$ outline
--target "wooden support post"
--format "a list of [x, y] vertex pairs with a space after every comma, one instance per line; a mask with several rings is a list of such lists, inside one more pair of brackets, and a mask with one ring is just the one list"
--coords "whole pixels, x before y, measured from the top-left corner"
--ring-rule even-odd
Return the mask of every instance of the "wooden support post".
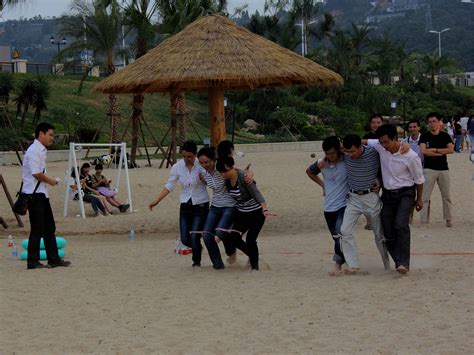
[[216, 147], [218, 143], [226, 138], [225, 118], [224, 103], [224, 89], [220, 87], [210, 87], [208, 91], [209, 114], [210, 124], [210, 134], [211, 146]]
[[2, 217], [0, 217], [0, 225], [1, 225], [6, 229], [8, 229], [8, 225]]
[[[11, 207], [13, 207], [14, 202], [13, 201], [3, 177], [1, 173], [0, 175], [0, 183], [3, 187], [3, 189]], [[16, 219], [19, 227], [24, 227], [24, 225], [19, 215], [15, 213], [14, 214]]]

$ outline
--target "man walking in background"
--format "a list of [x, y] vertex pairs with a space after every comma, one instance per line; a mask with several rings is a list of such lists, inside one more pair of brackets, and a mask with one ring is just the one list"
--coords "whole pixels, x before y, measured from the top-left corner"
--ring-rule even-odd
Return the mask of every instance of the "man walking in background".
[[420, 131], [421, 125], [419, 120], [417, 119], [411, 119], [408, 124], [408, 127], [409, 135], [403, 140], [409, 144], [411, 149], [418, 155], [420, 159], [422, 164], [423, 164], [424, 158], [423, 154], [421, 151], [419, 144], [419, 140], [421, 135]]
[[424, 156], [424, 170], [425, 182], [423, 192], [423, 204], [425, 207], [421, 212], [421, 223], [429, 223], [430, 213], [430, 199], [435, 183], [437, 183], [441, 192], [443, 208], [443, 217], [446, 221], [446, 227], [452, 227], [452, 203], [450, 193], [450, 180], [447, 159], [447, 154], [452, 154], [454, 151], [454, 145], [449, 135], [445, 132], [441, 131], [442, 124], [441, 115], [435, 112], [431, 112], [427, 116], [429, 131], [421, 135], [419, 143], [421, 151]]
[[[375, 131], [383, 124], [383, 118], [381, 114], [375, 113], [370, 116], [369, 120], [368, 131], [363, 137], [363, 139], [377, 139]], [[367, 230], [372, 230], [372, 226], [370, 221], [367, 217], [366, 220], [366, 225], [364, 228]]]
[[[29, 237], [28, 248], [27, 269], [34, 269], [52, 267], [66, 267], [70, 265], [69, 261], [60, 260], [58, 253], [58, 249], [55, 236], [55, 223], [49, 199], [48, 190], [48, 185], [57, 186], [60, 181], [46, 176], [47, 148], [53, 143], [54, 137], [54, 127], [48, 123], [42, 122], [36, 127], [35, 134], [35, 139], [26, 152], [23, 162], [22, 171], [22, 192], [30, 195], [28, 206], [31, 231]], [[48, 261], [47, 265], [40, 263], [40, 239], [43, 238]]]

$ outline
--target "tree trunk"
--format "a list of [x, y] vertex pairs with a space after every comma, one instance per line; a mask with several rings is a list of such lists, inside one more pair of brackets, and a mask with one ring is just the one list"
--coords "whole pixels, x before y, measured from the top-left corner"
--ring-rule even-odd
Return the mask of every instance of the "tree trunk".
[[187, 129], [186, 125], [187, 113], [187, 108], [185, 98], [185, 96], [183, 92], [181, 92], [177, 94], [177, 109], [176, 107], [177, 115], [177, 120], [179, 136], [178, 142], [181, 147], [187, 139]]
[[170, 94], [171, 98], [171, 105], [170, 107], [171, 111], [171, 115], [170, 128], [171, 126], [170, 135], [171, 133], [170, 142], [170, 150], [171, 154], [170, 159], [173, 164], [176, 162], [176, 144], [177, 138], [176, 140], [177, 124], [177, 117], [176, 112], [177, 114], [178, 98], [178, 94], [172, 93]]
[[118, 119], [117, 106], [118, 108], [117, 100], [117, 96], [110, 93], [109, 98], [109, 112], [108, 114], [110, 118], [111, 141], [112, 142], [116, 142], [118, 141], [117, 130], [118, 123]]
[[22, 130], [23, 130], [27, 112], [28, 112], [29, 106], [30, 105], [26, 104], [25, 103], [22, 116], [20, 126]]
[[131, 162], [135, 162], [137, 150], [138, 150], [139, 130], [140, 119], [142, 118], [143, 112], [144, 94], [136, 94], [133, 96], [132, 109], [133, 109], [131, 118], [132, 122], [132, 134], [131, 151], [130, 158]]
[[224, 89], [220, 87], [210, 87], [208, 91], [208, 99], [209, 111], [211, 143], [211, 147], [217, 147], [219, 142], [226, 139], [225, 117], [224, 104]]

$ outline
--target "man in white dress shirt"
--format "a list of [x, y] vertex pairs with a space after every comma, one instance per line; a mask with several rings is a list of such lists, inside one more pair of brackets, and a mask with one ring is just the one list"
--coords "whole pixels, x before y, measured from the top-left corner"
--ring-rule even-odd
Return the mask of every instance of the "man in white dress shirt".
[[[28, 204], [29, 215], [31, 230], [29, 237], [27, 265], [27, 269], [33, 269], [53, 267], [66, 267], [70, 265], [69, 261], [61, 260], [58, 255], [58, 249], [55, 236], [55, 223], [49, 199], [48, 190], [48, 185], [54, 186], [58, 184], [58, 180], [46, 176], [47, 148], [53, 143], [54, 137], [54, 127], [46, 122], [42, 122], [36, 128], [34, 141], [27, 150], [23, 161], [22, 172], [22, 192], [31, 195]], [[40, 264], [40, 239], [43, 238], [48, 261], [48, 265]]]
[[396, 270], [402, 274], [407, 274], [410, 264], [410, 237], [409, 216], [414, 203], [417, 212], [423, 208], [422, 197], [424, 178], [421, 161], [418, 155], [411, 149], [405, 155], [400, 152], [401, 144], [398, 140], [396, 127], [392, 125], [383, 125], [377, 129], [376, 133], [378, 140], [369, 140], [368, 144], [374, 147], [380, 154], [381, 169], [384, 186], [382, 196], [383, 207], [381, 214], [387, 248], [395, 263]]

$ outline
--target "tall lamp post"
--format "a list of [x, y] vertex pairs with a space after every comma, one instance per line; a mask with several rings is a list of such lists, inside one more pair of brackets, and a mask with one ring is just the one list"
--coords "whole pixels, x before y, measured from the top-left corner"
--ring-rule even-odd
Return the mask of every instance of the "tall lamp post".
[[[60, 40], [56, 40], [54, 36], [51, 36], [50, 39], [50, 43], [53, 45], [57, 44], [58, 52], [58, 56], [60, 52], [60, 47], [61, 45], [65, 46], [67, 42], [65, 37], [64, 37]], [[59, 64], [60, 63], [60, 59], [58, 59]]]
[[301, 28], [301, 55], [304, 57], [308, 56], [307, 55], [308, 48], [307, 43], [307, 28], [308, 26], [317, 22], [317, 20], [310, 21], [305, 27], [304, 21], [304, 17], [303, 16], [300, 24], [295, 24], [296, 26], [300, 26]]
[[433, 33], [439, 34], [438, 35], [439, 51], [438, 50], [439, 56], [440, 58], [441, 56], [441, 33], [445, 32], [449, 30], [450, 30], [450, 28], [446, 28], [440, 31], [437, 31], [431, 30], [428, 32]]

